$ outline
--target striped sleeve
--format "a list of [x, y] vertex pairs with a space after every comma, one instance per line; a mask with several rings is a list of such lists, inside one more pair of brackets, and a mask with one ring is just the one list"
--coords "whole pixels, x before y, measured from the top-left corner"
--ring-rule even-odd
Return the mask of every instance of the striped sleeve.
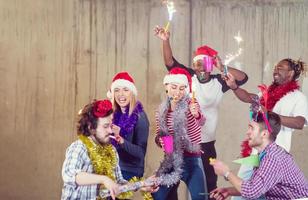
[[192, 143], [197, 144], [201, 143], [201, 126], [199, 124], [197, 119], [192, 115], [190, 111], [188, 111], [187, 116], [187, 132], [190, 139]]
[[163, 146], [161, 146], [159, 138], [160, 138], [159, 133], [160, 133], [159, 120], [159, 113], [157, 110], [155, 113], [155, 123], [156, 121], [155, 125], [156, 123], [155, 132], [155, 142], [157, 146], [161, 148]]

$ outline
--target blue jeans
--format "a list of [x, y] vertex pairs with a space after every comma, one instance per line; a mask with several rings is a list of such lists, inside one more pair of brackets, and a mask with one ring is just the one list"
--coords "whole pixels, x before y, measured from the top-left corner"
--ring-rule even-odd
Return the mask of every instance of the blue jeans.
[[[206, 182], [205, 174], [204, 174], [202, 161], [200, 156], [196, 157], [185, 157], [184, 155], [183, 172], [181, 176], [181, 180], [185, 183], [189, 190], [191, 195], [191, 199], [194, 200], [208, 200]], [[160, 188], [157, 192], [152, 194], [154, 200], [167, 200], [166, 198], [172, 187], [162, 186], [160, 186]]]
[[144, 175], [143, 174], [133, 173], [135, 172], [130, 172], [123, 170], [121, 170], [122, 175], [125, 180], [129, 181], [132, 177], [137, 176], [135, 177], [140, 178]]

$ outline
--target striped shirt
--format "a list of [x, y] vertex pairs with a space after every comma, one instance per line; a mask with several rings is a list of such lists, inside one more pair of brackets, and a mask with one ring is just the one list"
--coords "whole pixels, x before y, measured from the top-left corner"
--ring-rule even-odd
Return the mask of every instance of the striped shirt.
[[277, 145], [276, 143], [272, 143], [266, 147], [264, 151], [265, 155], [261, 161], [259, 167], [255, 169], [253, 174], [251, 178], [247, 181], [243, 181], [241, 187], [241, 193], [243, 198], [250, 199], [255, 199], [265, 194], [266, 199], [273, 200], [297, 199], [299, 198], [308, 197], [308, 182], [303, 173], [296, 164], [293, 159], [293, 157], [282, 148]]
[[[187, 119], [187, 133], [190, 140], [192, 144], [197, 144], [201, 143], [201, 125], [203, 125], [205, 121], [205, 119], [202, 113], [198, 113], [200, 114], [198, 119], [195, 118], [190, 111], [189, 109], [186, 113]], [[173, 123], [173, 119], [172, 117], [173, 111], [169, 110], [166, 116], [166, 124], [168, 128], [169, 134], [174, 135]], [[160, 132], [159, 121], [159, 114], [160, 113], [156, 112], [156, 134], [159, 134]]]
[[[66, 152], [66, 157], [62, 169], [62, 176], [64, 184], [62, 189], [62, 193], [61, 200], [72, 200], [79, 199], [96, 200], [98, 192], [98, 186], [97, 184], [81, 186], [77, 185], [75, 179], [76, 175], [80, 172], [94, 173], [93, 165], [88, 155], [87, 149], [85, 145], [83, 144], [81, 140], [77, 140], [71, 144], [68, 148]], [[119, 164], [115, 169], [116, 182], [121, 184], [127, 182], [122, 176]], [[119, 160], [117, 157], [117, 161]], [[117, 156], [119, 155], [116, 153]]]

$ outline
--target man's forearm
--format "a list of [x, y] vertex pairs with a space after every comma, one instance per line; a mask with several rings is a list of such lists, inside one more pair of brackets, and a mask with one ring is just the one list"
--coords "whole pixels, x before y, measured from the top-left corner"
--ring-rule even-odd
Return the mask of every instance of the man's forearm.
[[76, 178], [76, 183], [79, 185], [87, 185], [98, 184], [102, 184], [104, 181], [105, 177], [101, 175], [95, 174], [84, 172], [80, 172], [76, 175], [75, 180]]
[[241, 196], [241, 193], [234, 187], [229, 187], [225, 189], [229, 190], [228, 191], [229, 196]]
[[163, 43], [163, 54], [165, 65], [170, 66], [174, 65], [173, 64], [173, 56], [171, 46], [169, 40], [168, 38], [168, 40], [164, 40]]
[[235, 80], [240, 81], [244, 80], [246, 77], [247, 76], [245, 72], [244, 74], [244, 72], [231, 67], [228, 67], [228, 72], [232, 74], [234, 76]]
[[247, 92], [247, 91], [241, 88], [236, 88], [238, 89], [233, 90], [234, 93], [238, 98], [239, 99], [244, 102], [247, 103], [251, 103], [252, 101], [252, 96], [256, 94], [253, 94]]
[[242, 179], [237, 176], [231, 172], [230, 173], [228, 177], [229, 181], [232, 185], [233, 185], [235, 190], [232, 190], [233, 193], [234, 191], [234, 195], [235, 195], [239, 193], [241, 193], [241, 191]]
[[305, 118], [300, 116], [294, 117], [290, 117], [279, 115], [281, 120], [281, 124], [284, 126], [295, 129], [303, 129], [305, 122]]

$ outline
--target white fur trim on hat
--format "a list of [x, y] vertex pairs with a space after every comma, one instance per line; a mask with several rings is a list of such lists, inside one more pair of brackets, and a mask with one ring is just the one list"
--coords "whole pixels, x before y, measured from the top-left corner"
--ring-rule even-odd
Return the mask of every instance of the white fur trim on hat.
[[196, 62], [198, 60], [204, 60], [202, 59], [208, 55], [199, 54], [201, 55], [198, 55], [193, 58], [193, 62]]
[[190, 93], [189, 92], [189, 85], [186, 75], [182, 74], [169, 74], [164, 77], [163, 84], [167, 84], [171, 83], [182, 84], [186, 86], [186, 92]]
[[115, 88], [122, 87], [126, 87], [130, 90], [131, 90], [134, 95], [137, 96], [137, 90], [134, 84], [131, 82], [127, 80], [123, 79], [118, 79], [114, 81], [111, 86], [111, 92], [113, 93]]

